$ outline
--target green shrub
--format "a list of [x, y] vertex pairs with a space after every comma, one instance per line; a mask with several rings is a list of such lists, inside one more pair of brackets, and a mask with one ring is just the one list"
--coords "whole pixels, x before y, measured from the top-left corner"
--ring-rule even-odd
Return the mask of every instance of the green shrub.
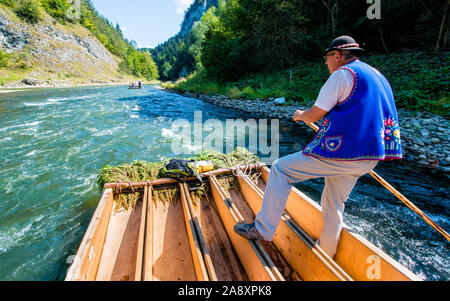
[[0, 0], [0, 4], [1, 4], [5, 5], [14, 9], [16, 8], [16, 4], [17, 0]]
[[0, 51], [0, 68], [6, 67], [8, 64], [10, 57], [10, 55], [8, 53], [4, 52], [1, 50]]
[[66, 24], [66, 21], [72, 21], [67, 18], [67, 12], [71, 4], [66, 0], [40, 0], [43, 8], [45, 9], [45, 11], [62, 24]]
[[218, 83], [214, 82], [207, 82], [200, 86], [199, 85], [200, 90], [196, 92], [205, 91], [206, 94], [218, 94], [220, 90], [219, 85]]
[[242, 92], [236, 87], [226, 87], [225, 91], [225, 95], [231, 98], [238, 98], [242, 96]]
[[24, 20], [29, 23], [33, 24], [38, 22], [41, 18], [41, 8], [39, 2], [36, 0], [20, 0], [20, 1], [16, 10], [17, 15]]
[[131, 46], [127, 49], [127, 56], [123, 62], [119, 64], [119, 70], [133, 75], [137, 77], [143, 77], [149, 80], [154, 80], [159, 77], [157, 67], [153, 60], [148, 52], [144, 51], [136, 50]]
[[256, 94], [254, 89], [250, 86], [246, 86], [242, 91], [242, 97], [248, 99], [256, 98]]
[[23, 52], [18, 55], [15, 61], [15, 67], [21, 69], [29, 69], [33, 67], [33, 61], [32, 57], [29, 53], [25, 52]]

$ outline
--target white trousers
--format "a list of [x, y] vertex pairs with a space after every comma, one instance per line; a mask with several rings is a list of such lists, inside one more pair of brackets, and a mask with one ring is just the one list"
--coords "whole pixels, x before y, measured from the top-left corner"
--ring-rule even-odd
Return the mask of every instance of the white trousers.
[[262, 208], [256, 217], [256, 228], [265, 239], [271, 241], [279, 224], [289, 196], [293, 184], [314, 178], [325, 177], [325, 187], [321, 198], [322, 214], [324, 222], [324, 227], [319, 240], [318, 244], [331, 258], [335, 255], [341, 232], [343, 225], [343, 213], [345, 208], [345, 204], [358, 179], [363, 175], [369, 172], [377, 166], [378, 162], [374, 160], [360, 161], [340, 161], [316, 158], [305, 155], [300, 152], [281, 158], [273, 163], [266, 188], [263, 201]]

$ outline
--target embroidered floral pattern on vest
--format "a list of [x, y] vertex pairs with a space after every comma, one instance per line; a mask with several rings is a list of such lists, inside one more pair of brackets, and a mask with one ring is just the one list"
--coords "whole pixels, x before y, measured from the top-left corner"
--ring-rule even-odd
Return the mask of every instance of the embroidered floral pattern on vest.
[[386, 151], [393, 150], [399, 150], [401, 142], [400, 136], [400, 130], [398, 122], [393, 118], [389, 117], [389, 118], [385, 119], [383, 128], [381, 131], [381, 135]]

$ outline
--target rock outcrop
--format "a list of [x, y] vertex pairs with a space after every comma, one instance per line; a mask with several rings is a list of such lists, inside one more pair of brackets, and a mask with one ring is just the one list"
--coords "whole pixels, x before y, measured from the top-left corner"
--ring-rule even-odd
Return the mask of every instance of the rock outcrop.
[[0, 10], [0, 47], [9, 52], [17, 50], [21, 50], [28, 42], [30, 36], [25, 30], [24, 26], [13, 26], [12, 22], [8, 21], [6, 17], [2, 15]]
[[180, 35], [182, 36], [190, 32], [195, 22], [200, 20], [203, 15], [209, 8], [213, 6], [217, 6], [218, 2], [218, 0], [195, 0], [194, 2], [187, 11], [181, 26]]
[[74, 83], [89, 82], [93, 80], [104, 82], [127, 81], [126, 77], [118, 72], [120, 59], [110, 53], [90, 31], [78, 24], [61, 25], [47, 14], [38, 24], [29, 24], [17, 18], [11, 11], [0, 6], [0, 49], [6, 52], [17, 55], [24, 54], [30, 62], [26, 67], [25, 81], [8, 83], [3, 87], [16, 87], [22, 85], [29, 85], [27, 78], [39, 79], [50, 86], [52, 83], [65, 81]]

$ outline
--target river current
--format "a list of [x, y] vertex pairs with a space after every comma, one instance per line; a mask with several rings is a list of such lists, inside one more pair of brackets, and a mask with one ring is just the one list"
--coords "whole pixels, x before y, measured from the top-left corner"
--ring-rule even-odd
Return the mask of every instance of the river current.
[[[181, 118], [194, 122], [194, 112], [201, 111], [203, 120], [214, 119], [224, 122], [229, 119], [261, 118], [218, 107], [203, 101], [165, 92], [150, 86], [140, 90], [129, 90], [125, 87], [93, 87], [54, 89], [34, 89], [0, 95], [0, 280], [63, 280], [69, 266], [67, 262], [68, 257], [75, 254], [101, 196], [96, 185], [96, 177], [100, 168], [107, 164], [118, 165], [136, 160], [157, 161], [176, 156], [171, 146], [177, 134], [172, 127], [174, 121]], [[363, 176], [347, 202], [344, 218], [346, 224], [424, 280], [450, 280], [450, 247], [443, 237], [369, 176]], [[448, 196], [449, 178], [400, 162], [379, 163], [375, 170], [447, 231], [450, 231], [450, 201]], [[299, 150], [313, 138], [311, 133], [291, 123], [281, 121], [280, 126], [280, 155], [284, 156]], [[320, 179], [297, 184], [298, 188], [319, 202], [324, 180]]]

